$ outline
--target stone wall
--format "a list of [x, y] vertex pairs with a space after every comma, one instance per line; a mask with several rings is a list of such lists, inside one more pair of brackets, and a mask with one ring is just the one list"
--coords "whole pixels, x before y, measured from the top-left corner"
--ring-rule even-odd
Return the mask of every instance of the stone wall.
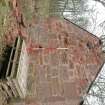
[[[28, 95], [26, 101], [26, 105], [30, 105], [32, 104], [30, 103], [35, 103], [31, 105], [61, 105], [61, 104], [68, 105], [78, 105], [82, 101], [82, 97], [86, 94], [90, 85], [97, 75], [103, 63], [103, 59], [102, 55], [101, 46], [100, 40], [95, 36], [88, 32], [80, 28], [72, 23], [68, 21], [63, 19], [54, 18], [50, 18], [41, 21], [36, 24], [29, 29], [29, 35], [31, 36], [33, 44], [33, 48], [31, 45], [30, 59], [31, 63], [30, 64], [30, 68], [28, 78]], [[31, 99], [35, 100], [34, 102], [29, 100], [33, 100]]]

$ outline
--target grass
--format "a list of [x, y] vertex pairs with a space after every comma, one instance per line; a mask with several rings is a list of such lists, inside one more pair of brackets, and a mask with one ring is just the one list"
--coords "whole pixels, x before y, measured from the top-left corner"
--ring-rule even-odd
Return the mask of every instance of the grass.
[[38, 5], [39, 9], [38, 7], [39, 11], [39, 16], [44, 17], [48, 17], [49, 15], [49, 10], [50, 0], [40, 0], [38, 1]]
[[[49, 15], [49, 8], [50, 0], [19, 0], [20, 4], [21, 4], [20, 7], [22, 6], [21, 10], [25, 18], [26, 22], [31, 21], [37, 17], [39, 18], [40, 16], [41, 18], [48, 17]], [[5, 49], [6, 45], [3, 39], [4, 38], [4, 34], [7, 32], [10, 27], [10, 23], [11, 19], [9, 16], [9, 14], [11, 10], [11, 5], [9, 4], [9, 0], [0, 0], [0, 60], [2, 59], [2, 55]]]
[[39, 17], [43, 18], [44, 17], [48, 17], [49, 13], [49, 6], [50, 0], [20, 0], [20, 4], [22, 5], [22, 12], [26, 20], [26, 22], [30, 21], [34, 18], [38, 17], [39, 19]]
[[6, 31], [8, 28], [8, 21], [9, 23], [8, 19], [8, 15], [10, 11], [8, 0], [0, 0], [0, 61], [2, 59], [2, 55], [6, 46], [6, 45], [3, 39], [4, 37], [4, 35]]

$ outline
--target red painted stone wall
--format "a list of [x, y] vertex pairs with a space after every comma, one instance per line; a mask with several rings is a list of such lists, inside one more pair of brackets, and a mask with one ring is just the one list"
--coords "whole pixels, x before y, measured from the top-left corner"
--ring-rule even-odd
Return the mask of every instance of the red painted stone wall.
[[29, 52], [30, 60], [30, 66], [28, 86], [28, 92], [27, 99], [28, 101], [26, 101], [27, 105], [36, 105], [36, 104], [31, 104], [32, 101], [29, 102], [31, 98], [35, 100], [36, 100], [37, 104], [38, 105], [79, 105], [82, 99], [82, 97], [87, 91], [89, 86], [95, 78], [101, 67], [103, 63], [103, 59], [102, 55], [101, 46], [100, 40], [95, 36], [82, 29], [68, 21], [63, 19], [53, 18], [47, 18], [49, 19], [39, 21], [34, 25], [28, 27], [28, 33], [31, 39], [30, 43], [27, 43], [27, 51]]

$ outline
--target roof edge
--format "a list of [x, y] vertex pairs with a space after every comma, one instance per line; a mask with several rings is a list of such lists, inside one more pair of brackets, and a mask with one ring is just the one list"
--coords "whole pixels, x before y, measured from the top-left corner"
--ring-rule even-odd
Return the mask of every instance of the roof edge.
[[63, 18], [63, 19], [71, 23], [77, 27], [87, 32], [88, 33], [92, 35], [90, 36], [92, 36], [100, 40], [101, 40], [99, 37], [92, 33], [83, 28], [78, 25], [74, 23], [68, 19], [64, 17]]

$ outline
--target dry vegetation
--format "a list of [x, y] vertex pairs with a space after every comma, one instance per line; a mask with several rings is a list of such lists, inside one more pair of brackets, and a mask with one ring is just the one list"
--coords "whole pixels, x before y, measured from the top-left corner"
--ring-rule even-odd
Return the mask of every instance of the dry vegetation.
[[5, 49], [6, 45], [4, 39], [4, 35], [7, 30], [9, 26], [8, 27], [9, 21], [8, 22], [9, 15], [8, 15], [10, 11], [9, 5], [9, 1], [7, 0], [0, 0], [0, 61], [2, 59], [2, 55]]

